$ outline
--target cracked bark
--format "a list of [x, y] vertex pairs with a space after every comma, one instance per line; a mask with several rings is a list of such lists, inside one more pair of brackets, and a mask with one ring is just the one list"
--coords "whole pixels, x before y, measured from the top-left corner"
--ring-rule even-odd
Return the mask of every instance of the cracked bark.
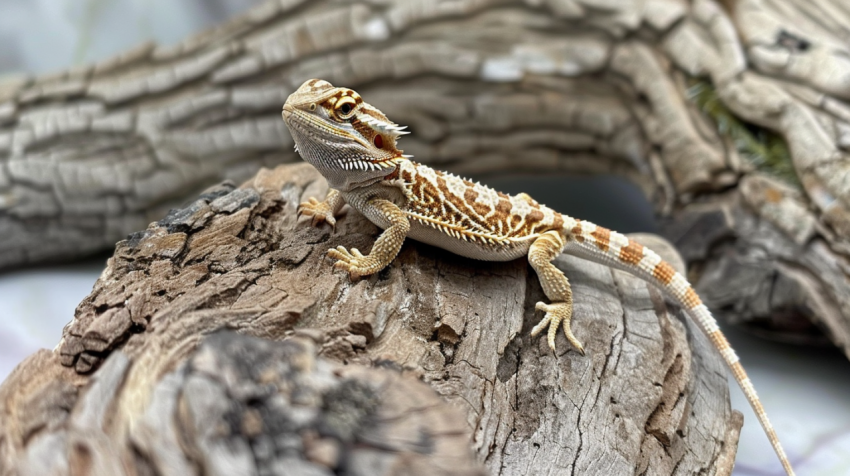
[[[450, 4], [402, 0], [360, 2], [269, 0], [240, 17], [172, 46], [144, 45], [102, 63], [0, 85], [0, 267], [78, 256], [105, 248], [162, 215], [169, 206], [226, 177], [242, 181], [263, 165], [298, 161], [278, 112], [287, 95], [304, 80], [315, 76], [355, 88], [399, 123], [411, 125], [412, 134], [403, 147], [424, 163], [466, 174], [526, 171], [541, 173], [617, 173], [636, 181], [665, 219], [667, 236], [673, 239], [690, 265], [692, 281], [711, 307], [767, 336], [804, 342], [830, 341], [850, 355], [850, 183], [847, 179], [850, 117], [849, 9], [839, 0], [740, 0], [727, 2], [660, 0], [617, 2], [597, 0], [462, 0]], [[720, 100], [744, 121], [780, 133], [788, 143], [798, 186], [786, 186], [765, 167], [755, 165], [688, 100], [689, 77], [713, 82]]]
[[[210, 189], [193, 202], [119, 243], [91, 294], [80, 305], [55, 352], [41, 351], [23, 362], [0, 387], [0, 475], [57, 474], [216, 474], [230, 467], [272, 475], [283, 467], [311, 474], [451, 474], [535, 474], [570, 470], [576, 474], [693, 474], [702, 467], [712, 474], [730, 474], [741, 423], [740, 413], [730, 410], [724, 366], [705, 338], [651, 286], [625, 274], [566, 255], [555, 260], [574, 284], [574, 330], [588, 352], [578, 356], [559, 333], [557, 355], [528, 333], [540, 317], [533, 305], [545, 296], [525, 260], [503, 263], [474, 262], [409, 240], [393, 264], [377, 275], [354, 283], [333, 271], [323, 253], [338, 244], [368, 251], [379, 230], [352, 209], [339, 219], [336, 228], [313, 228], [296, 218], [296, 204], [310, 196], [325, 196], [326, 182], [304, 163], [265, 170], [239, 188], [226, 184]], [[675, 262], [677, 255], [657, 237], [637, 237]]]

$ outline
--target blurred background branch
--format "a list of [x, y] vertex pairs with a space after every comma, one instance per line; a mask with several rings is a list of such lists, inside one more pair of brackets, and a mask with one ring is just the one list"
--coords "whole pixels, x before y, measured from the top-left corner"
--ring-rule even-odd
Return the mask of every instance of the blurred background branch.
[[[446, 3], [388, 1], [357, 3], [289, 1], [260, 2], [245, 14], [173, 45], [144, 43], [107, 60], [56, 73], [7, 81], [0, 91], [0, 267], [79, 257], [107, 248], [199, 190], [222, 179], [244, 180], [260, 167], [299, 160], [278, 114], [281, 102], [304, 80], [315, 76], [360, 89], [373, 103], [416, 132], [401, 145], [421, 161], [467, 175], [519, 172], [622, 175], [634, 181], [655, 206], [665, 230], [689, 261], [691, 278], [713, 307], [766, 336], [801, 342], [818, 342], [823, 337], [850, 353], [850, 245], [850, 166], [845, 152], [850, 143], [850, 62], [846, 62], [849, 13], [839, 2], [730, 2], [726, 9], [708, 0], [687, 4], [671, 0], [631, 3], [555, 0], [545, 2], [461, 1]], [[125, 28], [110, 3], [88, 2], [81, 8], [77, 41], [65, 49], [97, 55], [90, 34], [107, 35], [109, 28]], [[189, 2], [179, 21], [188, 30], [235, 11], [236, 2], [221, 2], [197, 15]]]

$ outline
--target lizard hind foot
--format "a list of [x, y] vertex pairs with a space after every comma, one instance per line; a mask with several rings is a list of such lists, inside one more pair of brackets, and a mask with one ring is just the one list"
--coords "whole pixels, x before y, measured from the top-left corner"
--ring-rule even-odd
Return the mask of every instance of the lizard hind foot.
[[336, 220], [330, 205], [326, 202], [321, 202], [312, 197], [306, 202], [302, 202], [298, 208], [298, 216], [304, 215], [312, 217], [311, 226], [317, 226], [326, 221], [330, 226], [335, 226]]
[[573, 334], [571, 328], [572, 304], [565, 302], [557, 302], [549, 304], [539, 301], [536, 305], [536, 309], [546, 313], [544, 318], [532, 329], [531, 333], [532, 337], [535, 337], [548, 327], [547, 338], [548, 344], [554, 353], [556, 349], [555, 344], [555, 338], [558, 328], [563, 325], [564, 334], [569, 342], [577, 349], [580, 354], [584, 355], [584, 350], [583, 346]]

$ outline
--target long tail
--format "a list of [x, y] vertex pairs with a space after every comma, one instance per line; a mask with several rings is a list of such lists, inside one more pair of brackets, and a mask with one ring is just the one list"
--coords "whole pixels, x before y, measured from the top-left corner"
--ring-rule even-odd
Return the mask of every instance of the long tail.
[[563, 251], [614, 268], [626, 271], [659, 287], [675, 300], [699, 326], [722, 356], [756, 414], [768, 438], [788, 475], [793, 476], [794, 472], [750, 380], [739, 361], [738, 357], [719, 328], [716, 321], [686, 279], [669, 264], [661, 259], [658, 254], [621, 234], [585, 221], [580, 221], [564, 215], [564, 231], [567, 243]]

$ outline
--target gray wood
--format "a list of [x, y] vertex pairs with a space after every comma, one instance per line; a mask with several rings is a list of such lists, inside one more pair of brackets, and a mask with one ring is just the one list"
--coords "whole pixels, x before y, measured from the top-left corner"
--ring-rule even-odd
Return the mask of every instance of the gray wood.
[[[238, 188], [225, 183], [118, 244], [104, 272], [65, 329], [57, 350], [39, 352], [22, 363], [0, 388], [0, 476], [35, 474], [51, 463], [57, 475], [86, 466], [119, 475], [122, 461], [139, 474], [192, 474], [200, 467], [207, 474], [281, 474], [284, 469], [317, 476], [343, 464], [354, 474], [478, 474], [479, 463], [491, 474], [540, 474], [571, 471], [577, 474], [730, 474], [743, 418], [730, 408], [725, 370], [718, 355], [678, 309], [666, 303], [658, 290], [623, 273], [563, 255], [556, 261], [573, 283], [575, 306], [574, 330], [588, 354], [579, 356], [559, 333], [557, 355], [528, 333], [541, 316], [533, 306], [545, 297], [527, 262], [489, 263], [463, 259], [436, 248], [408, 241], [390, 268], [357, 283], [331, 269], [325, 250], [340, 245], [369, 250], [379, 230], [352, 209], [335, 226], [314, 228], [296, 217], [296, 205], [310, 196], [325, 196], [327, 184], [312, 167], [302, 163], [264, 171]], [[676, 262], [675, 251], [656, 237], [637, 237]], [[303, 425], [294, 434], [283, 420]]]

